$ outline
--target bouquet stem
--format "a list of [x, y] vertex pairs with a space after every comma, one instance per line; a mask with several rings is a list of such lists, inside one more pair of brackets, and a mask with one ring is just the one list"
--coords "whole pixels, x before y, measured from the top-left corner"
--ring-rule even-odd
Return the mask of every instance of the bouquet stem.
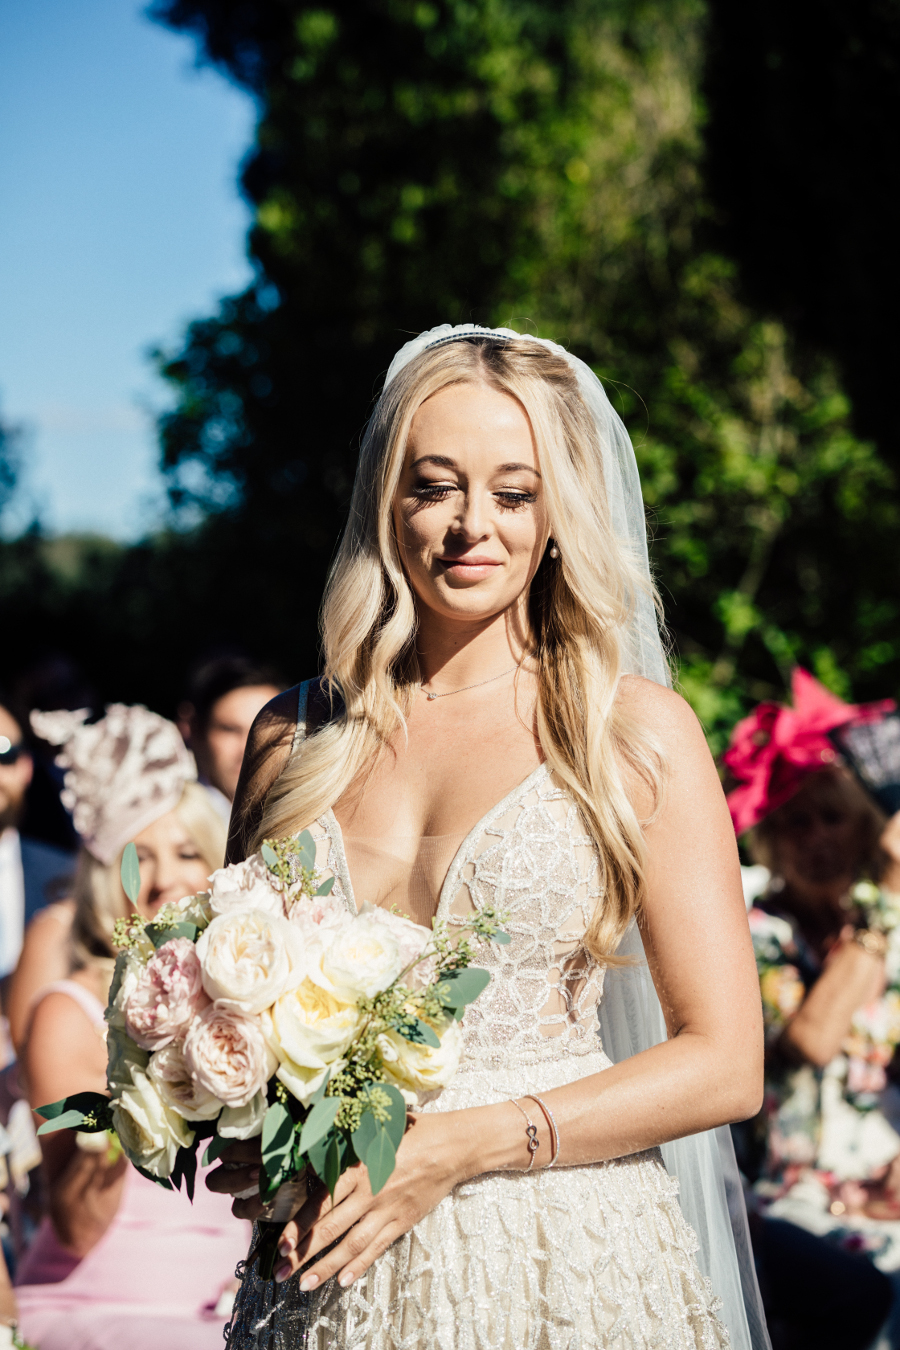
[[258, 1220], [258, 1241], [248, 1260], [248, 1265], [258, 1260], [258, 1275], [261, 1280], [268, 1281], [272, 1279], [278, 1256], [278, 1242], [288, 1222], [293, 1218], [307, 1198], [308, 1194], [305, 1173], [297, 1179], [280, 1186], [273, 1199], [265, 1207]]

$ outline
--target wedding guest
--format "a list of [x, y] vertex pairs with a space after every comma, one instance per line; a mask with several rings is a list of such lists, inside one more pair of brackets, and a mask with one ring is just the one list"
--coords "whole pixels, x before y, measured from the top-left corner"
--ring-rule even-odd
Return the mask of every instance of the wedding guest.
[[197, 761], [199, 780], [227, 826], [248, 736], [254, 720], [266, 703], [285, 687], [268, 667], [260, 666], [243, 656], [227, 655], [206, 661], [195, 670], [190, 681], [189, 696], [179, 707], [179, 726]]
[[25, 929], [31, 918], [53, 898], [53, 891], [67, 888], [73, 871], [74, 855], [37, 839], [30, 838], [19, 831], [26, 806], [26, 797], [33, 773], [33, 761], [18, 723], [5, 706], [0, 705], [0, 979], [6, 979], [15, 968], [22, 946]]
[[[754, 1179], [764, 1214], [831, 1239], [816, 1259], [815, 1246], [779, 1229], [776, 1245], [783, 1251], [799, 1244], [803, 1254], [797, 1273], [785, 1270], [780, 1304], [813, 1304], [806, 1296], [810, 1283], [818, 1288], [820, 1304], [835, 1286], [835, 1248], [870, 1253], [881, 1268], [892, 1271], [900, 1260], [900, 1092], [892, 1082], [900, 1033], [900, 928], [893, 927], [900, 919], [900, 815], [887, 821], [838, 756], [826, 732], [852, 720], [875, 719], [893, 706], [888, 702], [861, 709], [841, 702], [801, 669], [793, 675], [793, 707], [763, 704], [736, 727], [725, 762], [740, 783], [728, 796], [737, 833], [746, 835], [754, 860], [770, 872], [768, 888], [754, 903], [749, 916], [760, 981], [767, 1039], [764, 1109], [753, 1123], [737, 1129], [742, 1166]], [[854, 1339], [840, 1339], [833, 1319], [829, 1328], [835, 1344], [865, 1346], [878, 1329], [867, 1320], [881, 1306], [870, 1290], [858, 1305]], [[856, 884], [868, 877], [880, 884], [861, 888]]]
[[[194, 764], [175, 726], [143, 708], [112, 705], [99, 723], [85, 726], [81, 713], [35, 714], [37, 732], [62, 748], [66, 797], [84, 844], [79, 857], [68, 965], [62, 977], [43, 987], [33, 1005], [23, 1051], [24, 1071], [33, 1108], [77, 1090], [106, 1090], [105, 1008], [114, 960], [112, 937], [114, 922], [132, 911], [118, 876], [123, 848], [133, 839], [141, 866], [141, 888], [135, 907], [150, 918], [162, 905], [202, 889], [210, 872], [222, 864], [225, 828], [195, 780]], [[221, 1300], [238, 1259], [246, 1253], [247, 1234], [232, 1223], [227, 1202], [199, 1186], [193, 1208], [186, 1196], [161, 1189], [129, 1165], [112, 1137], [60, 1132], [41, 1139], [48, 1212], [16, 1275], [22, 1335], [47, 1350], [151, 1350], [205, 1350], [220, 1346], [227, 1308]]]

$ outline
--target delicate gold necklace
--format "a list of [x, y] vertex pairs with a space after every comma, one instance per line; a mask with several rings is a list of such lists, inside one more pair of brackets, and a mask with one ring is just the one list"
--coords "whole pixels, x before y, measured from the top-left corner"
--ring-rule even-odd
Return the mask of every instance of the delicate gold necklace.
[[518, 668], [519, 663], [504, 671], [494, 676], [482, 681], [478, 682], [453, 690], [439, 693], [426, 691], [424, 684], [420, 684], [420, 690], [426, 693], [426, 697], [430, 701], [440, 698], [454, 695], [477, 687], [481, 687], [489, 683], [496, 681], [514, 671]]

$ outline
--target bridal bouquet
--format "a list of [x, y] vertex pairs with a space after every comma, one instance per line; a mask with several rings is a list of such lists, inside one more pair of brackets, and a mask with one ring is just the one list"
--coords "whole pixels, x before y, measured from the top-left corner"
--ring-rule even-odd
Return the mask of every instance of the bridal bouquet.
[[[199, 1144], [208, 1139], [203, 1165], [215, 1160], [230, 1142], [261, 1136], [260, 1198], [268, 1204], [258, 1253], [262, 1278], [270, 1278], [281, 1230], [306, 1196], [296, 1179], [309, 1168], [333, 1193], [340, 1174], [358, 1161], [366, 1164], [373, 1193], [388, 1181], [407, 1122], [407, 1110], [447, 1085], [459, 1065], [463, 1010], [489, 983], [488, 972], [472, 967], [472, 939], [509, 942], [495, 911], [483, 909], [451, 940], [444, 924], [427, 930], [394, 912], [368, 907], [354, 916], [330, 894], [334, 879], [320, 880], [312, 836], [307, 831], [293, 841], [264, 843], [261, 852], [211, 875], [210, 890], [167, 906], [146, 922], [136, 914], [116, 924], [117, 958], [108, 1007], [108, 1095], [81, 1092], [42, 1108], [40, 1134], [64, 1127], [95, 1135], [109, 1130], [138, 1170], [161, 1185], [193, 1193]], [[122, 862], [122, 884], [133, 903], [141, 886], [136, 851], [129, 844]]]

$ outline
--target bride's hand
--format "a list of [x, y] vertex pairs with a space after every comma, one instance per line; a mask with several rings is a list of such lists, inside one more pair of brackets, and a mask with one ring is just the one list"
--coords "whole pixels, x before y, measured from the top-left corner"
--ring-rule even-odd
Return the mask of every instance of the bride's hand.
[[348, 1287], [396, 1240], [432, 1210], [454, 1187], [475, 1173], [467, 1158], [467, 1132], [460, 1129], [462, 1112], [413, 1116], [397, 1154], [396, 1168], [382, 1190], [373, 1197], [366, 1168], [359, 1164], [343, 1174], [337, 1183], [333, 1205], [325, 1188], [320, 1186], [286, 1227], [278, 1245], [283, 1259], [274, 1272], [276, 1281], [283, 1281], [345, 1234], [334, 1250], [304, 1273], [299, 1287], [307, 1292], [338, 1273], [341, 1287]]
[[257, 1194], [244, 1198], [234, 1198], [231, 1211], [238, 1218], [254, 1221], [262, 1210], [263, 1205], [258, 1194], [258, 1184], [261, 1160], [261, 1140], [257, 1137], [246, 1141], [236, 1141], [225, 1149], [220, 1156], [220, 1166], [206, 1177], [207, 1188], [214, 1192], [228, 1194], [237, 1197], [257, 1186]]

